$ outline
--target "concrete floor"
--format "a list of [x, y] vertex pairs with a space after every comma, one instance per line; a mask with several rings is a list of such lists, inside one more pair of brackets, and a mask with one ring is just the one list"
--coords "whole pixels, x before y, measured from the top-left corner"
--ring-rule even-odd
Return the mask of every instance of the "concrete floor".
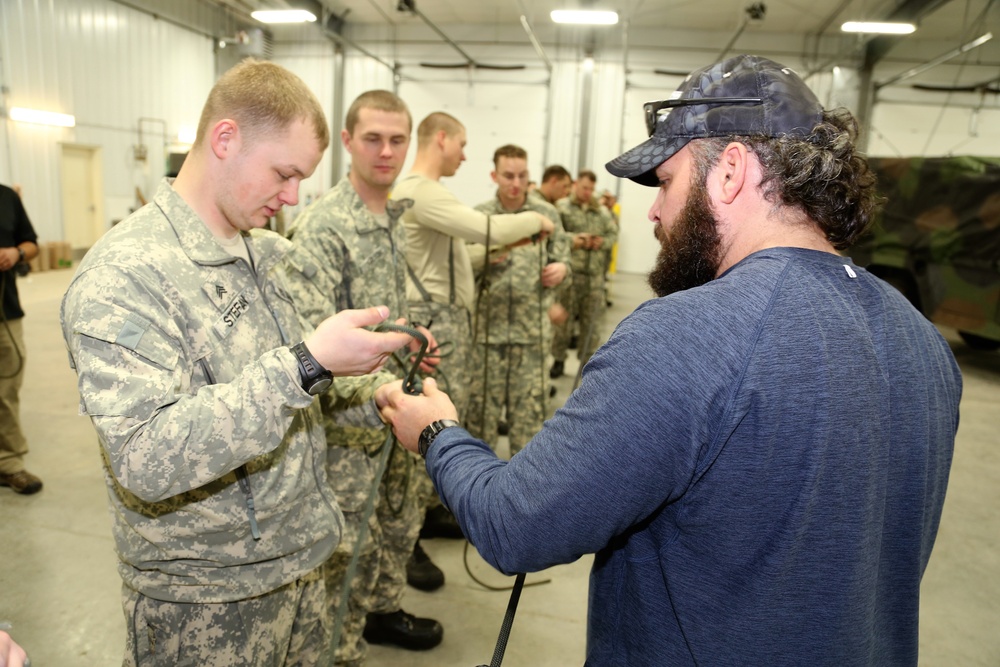
[[[88, 421], [78, 416], [75, 375], [69, 370], [58, 324], [59, 302], [73, 271], [64, 270], [32, 275], [20, 282], [29, 359], [22, 399], [22, 418], [32, 450], [26, 465], [46, 482], [44, 490], [28, 498], [0, 488], [0, 620], [13, 623], [13, 636], [28, 650], [35, 666], [66, 667], [106, 666], [120, 664], [124, 641], [124, 623], [97, 441]], [[1000, 419], [1000, 353], [975, 353], [962, 345], [952, 331], [945, 331], [964, 372], [965, 382], [961, 422], [952, 475], [937, 545], [924, 580], [920, 638], [921, 666], [1000, 666]], [[425, 548], [447, 575], [447, 586], [431, 594], [408, 590], [404, 609], [441, 620], [446, 630], [442, 646], [423, 654], [372, 646], [369, 666], [470, 666], [489, 663], [509, 595], [485, 590], [469, 578], [463, 566], [464, 541], [425, 540]], [[585, 646], [585, 617], [590, 556], [572, 564], [529, 576], [529, 582], [550, 579], [550, 583], [525, 589], [503, 664], [540, 667], [583, 664]], [[609, 321], [617, 321], [650, 295], [641, 276], [619, 274], [612, 283], [614, 306]], [[491, 569], [470, 548], [469, 565], [477, 577], [495, 586], [511, 582]], [[567, 376], [558, 381], [557, 403], [567, 396], [577, 364], [570, 354]]]

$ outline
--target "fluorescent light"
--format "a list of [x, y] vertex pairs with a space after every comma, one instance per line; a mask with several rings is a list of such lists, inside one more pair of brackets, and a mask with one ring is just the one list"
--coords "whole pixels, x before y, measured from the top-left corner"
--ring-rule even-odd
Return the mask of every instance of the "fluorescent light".
[[23, 122], [55, 126], [64, 127], [75, 127], [75, 117], [72, 115], [46, 111], [16, 107], [12, 107], [9, 111], [9, 115], [12, 120]]
[[251, 13], [251, 17], [261, 22], [270, 24], [283, 23], [294, 23], [315, 22], [317, 17], [312, 12], [301, 9], [292, 9], [288, 10], [259, 10]]
[[910, 34], [914, 32], [916, 28], [913, 24], [909, 23], [879, 22], [871, 22], [849, 21], [841, 25], [841, 31], [848, 32], [878, 34]]
[[596, 25], [614, 25], [618, 23], [618, 14], [614, 11], [592, 10], [553, 10], [550, 15], [553, 22], [567, 24]]

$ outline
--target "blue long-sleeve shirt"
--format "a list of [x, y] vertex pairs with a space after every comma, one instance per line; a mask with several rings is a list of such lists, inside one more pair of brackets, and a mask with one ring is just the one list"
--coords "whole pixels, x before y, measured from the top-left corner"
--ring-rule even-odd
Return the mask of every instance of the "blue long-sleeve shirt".
[[808, 250], [780, 248], [755, 253], [709, 284], [646, 303], [625, 319], [584, 370], [582, 384], [530, 444], [508, 463], [459, 428], [447, 429], [435, 440], [426, 461], [440, 494], [484, 558], [503, 572], [534, 571], [596, 552], [591, 579], [587, 651], [587, 665], [916, 665], [919, 586], [937, 532], [958, 422], [961, 376], [948, 346], [935, 329], [893, 289], [842, 257]]

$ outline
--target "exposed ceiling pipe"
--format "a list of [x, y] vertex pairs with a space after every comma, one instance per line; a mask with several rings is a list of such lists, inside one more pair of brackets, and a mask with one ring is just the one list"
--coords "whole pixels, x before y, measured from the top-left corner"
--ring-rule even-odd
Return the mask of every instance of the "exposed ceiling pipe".
[[518, 4], [521, 10], [520, 21], [538, 55], [544, 61], [548, 74], [546, 85], [546, 100], [542, 164], [546, 167], [549, 163], [549, 141], [553, 119], [553, 92], [552, 88], [553, 66], [539, 41], [535, 35], [528, 20], [524, 0], [518, 0]]
[[398, 68], [393, 64], [388, 63], [358, 44], [347, 38], [342, 34], [345, 23], [344, 17], [346, 16], [347, 12], [340, 16], [335, 15], [331, 12], [329, 16], [323, 24], [323, 34], [340, 45], [349, 47], [361, 53], [389, 69], [398, 75]]
[[[522, 8], [522, 13], [520, 17], [521, 24], [528, 36], [529, 40], [539, 56], [545, 64], [547, 70], [552, 73], [553, 65], [545, 52], [540, 42], [535, 35], [527, 18]], [[519, 0], [522, 4], [523, 8], [523, 1]]]
[[752, 21], [762, 21], [766, 13], [766, 8], [763, 3], [759, 2], [745, 7], [743, 19], [730, 40], [722, 50], [714, 62], [717, 63], [722, 61], [728, 53], [747, 26]]
[[444, 69], [455, 69], [464, 68], [469, 70], [476, 69], [507, 70], [519, 70], [524, 69], [525, 65], [503, 65], [485, 64], [475, 60], [416, 7], [415, 0], [400, 0], [396, 8], [400, 11], [407, 11], [417, 16], [443, 40], [454, 49], [465, 59], [465, 63], [451, 64], [444, 64], [423, 62], [419, 64], [424, 67]]
[[910, 69], [886, 80], [874, 84], [876, 89], [891, 85], [913, 77], [982, 45], [993, 38], [992, 33], [988, 32], [978, 38], [916, 67]]
[[[889, 21], [907, 21], [919, 23], [921, 19], [951, 0], [908, 0], [880, 20]], [[869, 39], [864, 48], [864, 62], [860, 69], [873, 68], [875, 64], [885, 56], [890, 48], [897, 43], [900, 37], [896, 36], [881, 36]], [[843, 60], [846, 53], [842, 50], [821, 64], [809, 70], [803, 78], [807, 80], [813, 76], [827, 70], [832, 66]]]
[[402, 10], [408, 11], [417, 16], [440, 37], [460, 54], [466, 60], [466, 64], [471, 67], [477, 65], [476, 61], [455, 42], [449, 37], [425, 15], [417, 8], [414, 0], [400, 0], [399, 7]]

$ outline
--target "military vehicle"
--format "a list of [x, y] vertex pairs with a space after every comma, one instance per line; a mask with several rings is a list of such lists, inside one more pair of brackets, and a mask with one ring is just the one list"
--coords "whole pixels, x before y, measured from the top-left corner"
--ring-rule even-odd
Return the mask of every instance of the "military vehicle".
[[1000, 158], [950, 157], [946, 158], [868, 158], [878, 178], [878, 190], [886, 201], [871, 231], [845, 252], [857, 263], [896, 287], [932, 322], [954, 328], [969, 347], [984, 350], [1000, 350]]

